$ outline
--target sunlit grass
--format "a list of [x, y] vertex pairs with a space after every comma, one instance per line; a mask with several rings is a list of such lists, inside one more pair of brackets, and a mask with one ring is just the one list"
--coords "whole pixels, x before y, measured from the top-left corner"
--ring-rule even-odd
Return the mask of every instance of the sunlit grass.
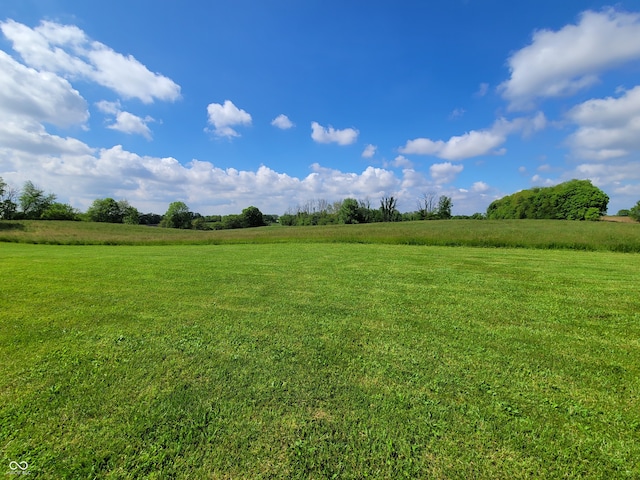
[[28, 461], [30, 471], [39, 478], [562, 478], [637, 478], [640, 474], [640, 424], [637, 405], [640, 394], [640, 301], [637, 291], [640, 256], [616, 253], [345, 244], [278, 243], [261, 245], [71, 247], [1, 244], [0, 271], [0, 446], [5, 467], [13, 460]]
[[31, 221], [11, 222], [0, 222], [0, 242], [13, 242], [72, 245], [77, 244], [131, 245], [202, 244], [275, 243], [348, 243], [496, 247], [551, 249], [597, 250], [628, 252], [640, 252], [640, 223], [588, 222], [541, 220], [505, 220], [495, 221], [447, 220], [433, 221], [294, 227], [277, 226], [221, 231], [202, 231], [170, 229], [142, 226], [120, 225], [86, 222]]

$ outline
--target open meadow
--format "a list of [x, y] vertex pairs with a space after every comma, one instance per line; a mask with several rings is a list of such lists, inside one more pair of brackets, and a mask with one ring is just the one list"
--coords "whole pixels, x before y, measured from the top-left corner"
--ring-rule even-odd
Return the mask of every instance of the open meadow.
[[[0, 269], [0, 447], [6, 474], [11, 462], [28, 462], [28, 473], [38, 478], [305, 478], [640, 478], [640, 257], [640, 248], [640, 225], [588, 222], [450, 222], [321, 227], [272, 227], [223, 232], [185, 232], [136, 227], [57, 222], [5, 223], [1, 231]], [[532, 248], [476, 248], [473, 244], [489, 246], [515, 246]], [[33, 245], [38, 242], [80, 245]]]

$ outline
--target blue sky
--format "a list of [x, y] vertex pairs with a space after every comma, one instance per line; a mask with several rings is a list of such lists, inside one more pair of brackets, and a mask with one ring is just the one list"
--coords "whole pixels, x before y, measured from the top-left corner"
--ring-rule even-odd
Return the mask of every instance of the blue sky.
[[376, 206], [381, 196], [394, 195], [402, 212], [417, 209], [417, 199], [427, 192], [453, 197], [453, 214], [483, 212], [492, 200], [525, 188], [551, 185], [574, 178], [589, 178], [610, 196], [609, 213], [634, 205], [640, 198], [640, 2], [550, 1], [455, 0], [429, 1], [222, 1], [208, 2], [140, 0], [97, 2], [61, 0], [4, 0], [0, 6], [0, 178], [19, 188], [27, 179], [83, 211], [97, 198], [126, 199], [143, 212], [163, 213], [170, 202], [180, 200], [202, 214], [238, 213], [249, 204], [276, 215], [312, 200], [367, 199]]

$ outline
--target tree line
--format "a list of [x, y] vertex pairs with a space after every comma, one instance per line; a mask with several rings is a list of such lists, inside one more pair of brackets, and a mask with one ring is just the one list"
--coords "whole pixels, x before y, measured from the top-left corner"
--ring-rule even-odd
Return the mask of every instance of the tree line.
[[[453, 218], [490, 219], [516, 219], [520, 218], [541, 219], [596, 220], [606, 213], [609, 197], [588, 180], [573, 180], [551, 187], [538, 187], [521, 191], [494, 201], [488, 206], [486, 214], [476, 213], [471, 216], [452, 216], [453, 203], [451, 197], [430, 192], [424, 193], [417, 201], [417, 210], [401, 213], [397, 207], [397, 199], [393, 196], [385, 196], [380, 199], [377, 208], [371, 205], [370, 199], [360, 200], [350, 197], [333, 203], [322, 199], [309, 201], [290, 209], [281, 216], [264, 214], [255, 206], [246, 207], [241, 214], [203, 216], [196, 212], [192, 212], [184, 202], [179, 201], [171, 203], [164, 215], [152, 213], [141, 213], [126, 200], [107, 198], [96, 199], [84, 214], [68, 204], [57, 202], [55, 194], [46, 192], [28, 180], [20, 191], [10, 186], [0, 177], [0, 219], [79, 220], [98, 222], [152, 225], [169, 228], [213, 230], [257, 227], [277, 223], [287, 226], [346, 224], [427, 220], [441, 220]], [[633, 208], [620, 210], [619, 215], [628, 216], [640, 222], [640, 200]]]
[[378, 208], [372, 207], [370, 199], [361, 200], [350, 198], [331, 203], [323, 199], [309, 201], [290, 209], [283, 215], [279, 217], [279, 223], [286, 226], [325, 225], [334, 224], [348, 224], [423, 220], [448, 219], [453, 218], [451, 211], [453, 204], [451, 197], [443, 196], [438, 197], [433, 193], [425, 193], [418, 201], [418, 210], [411, 212], [401, 213], [397, 208], [397, 199], [392, 196], [381, 197]]

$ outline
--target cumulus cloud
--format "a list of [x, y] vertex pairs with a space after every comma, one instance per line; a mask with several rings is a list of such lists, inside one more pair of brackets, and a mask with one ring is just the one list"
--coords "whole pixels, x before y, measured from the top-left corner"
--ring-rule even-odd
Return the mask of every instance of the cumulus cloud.
[[72, 79], [79, 78], [93, 81], [116, 92], [124, 98], [136, 98], [145, 103], [152, 103], [155, 99], [169, 101], [173, 101], [180, 98], [180, 87], [170, 79], [158, 73], [154, 73], [132, 56], [120, 54], [109, 47], [88, 37], [82, 30], [75, 26], [43, 21], [39, 26], [32, 28], [12, 20], [0, 22], [0, 28], [27, 65], [38, 69], [55, 73]]
[[602, 99], [592, 99], [578, 105], [568, 112], [567, 118], [578, 125], [578, 129], [568, 138], [568, 143], [572, 149], [575, 156], [587, 160], [605, 160], [625, 156], [640, 149], [640, 85], [632, 89], [624, 92], [621, 97], [609, 97]]
[[151, 131], [147, 124], [154, 121], [153, 117], [147, 116], [144, 119], [129, 112], [121, 111], [119, 102], [99, 101], [96, 105], [101, 112], [114, 116], [113, 123], [106, 127], [127, 134], [138, 134], [143, 136], [150, 141], [152, 137]]
[[611, 68], [632, 60], [640, 58], [640, 14], [621, 12], [611, 8], [601, 12], [587, 11], [581, 14], [577, 24], [568, 25], [557, 31], [541, 30], [534, 33], [531, 44], [514, 53], [509, 59], [510, 78], [498, 87], [504, 98], [510, 102], [509, 107], [512, 111], [533, 108], [536, 98], [567, 96], [596, 83], [599, 74]]
[[444, 163], [431, 165], [430, 170], [431, 178], [438, 184], [451, 183], [464, 168], [462, 165], [455, 165], [449, 162]]
[[89, 154], [93, 150], [79, 140], [49, 134], [44, 127], [45, 122], [62, 128], [77, 125], [83, 127], [89, 116], [86, 101], [66, 80], [48, 72], [41, 72], [18, 63], [4, 52], [0, 50], [0, 148], [9, 155], [15, 149], [15, 154], [26, 153], [33, 155], [48, 154], [54, 155], [65, 154]]
[[402, 155], [398, 155], [392, 162], [392, 166], [396, 167], [407, 168], [413, 168], [413, 165], [411, 161]]
[[473, 192], [482, 193], [486, 192], [490, 189], [489, 185], [484, 182], [480, 181], [476, 181], [478, 182], [474, 182], [471, 188], [472, 193]]
[[271, 125], [284, 130], [292, 128], [294, 125], [291, 121], [286, 115], [282, 114], [279, 114], [271, 123]]
[[368, 144], [365, 148], [361, 154], [362, 158], [371, 158], [375, 155], [377, 148], [377, 146], [370, 144]]
[[340, 145], [347, 145], [355, 143], [360, 132], [352, 128], [348, 128], [341, 130], [334, 129], [332, 126], [325, 128], [315, 121], [311, 123], [312, 133], [311, 138], [318, 143], [336, 143]]
[[0, 49], [0, 112], [5, 121], [9, 119], [27, 118], [31, 121], [45, 122], [61, 127], [66, 127], [76, 124], [84, 124], [89, 118], [86, 101], [71, 85], [68, 81], [52, 73], [38, 71], [20, 64]]
[[251, 115], [245, 111], [236, 107], [230, 100], [225, 100], [224, 104], [210, 103], [207, 108], [208, 116], [208, 123], [213, 126], [211, 132], [218, 136], [231, 138], [241, 136], [233, 127], [240, 125], [251, 125], [252, 119]]
[[504, 154], [506, 150], [497, 148], [506, 142], [508, 135], [517, 132], [521, 132], [525, 135], [529, 135], [533, 132], [543, 129], [546, 125], [546, 119], [540, 111], [536, 116], [529, 118], [521, 117], [510, 121], [503, 118], [498, 119], [491, 128], [482, 130], [473, 130], [460, 136], [453, 136], [448, 141], [439, 140], [435, 141], [427, 138], [420, 138], [407, 141], [404, 147], [399, 148], [400, 153], [409, 154], [431, 155], [448, 160], [459, 160], [484, 155], [499, 155]]

